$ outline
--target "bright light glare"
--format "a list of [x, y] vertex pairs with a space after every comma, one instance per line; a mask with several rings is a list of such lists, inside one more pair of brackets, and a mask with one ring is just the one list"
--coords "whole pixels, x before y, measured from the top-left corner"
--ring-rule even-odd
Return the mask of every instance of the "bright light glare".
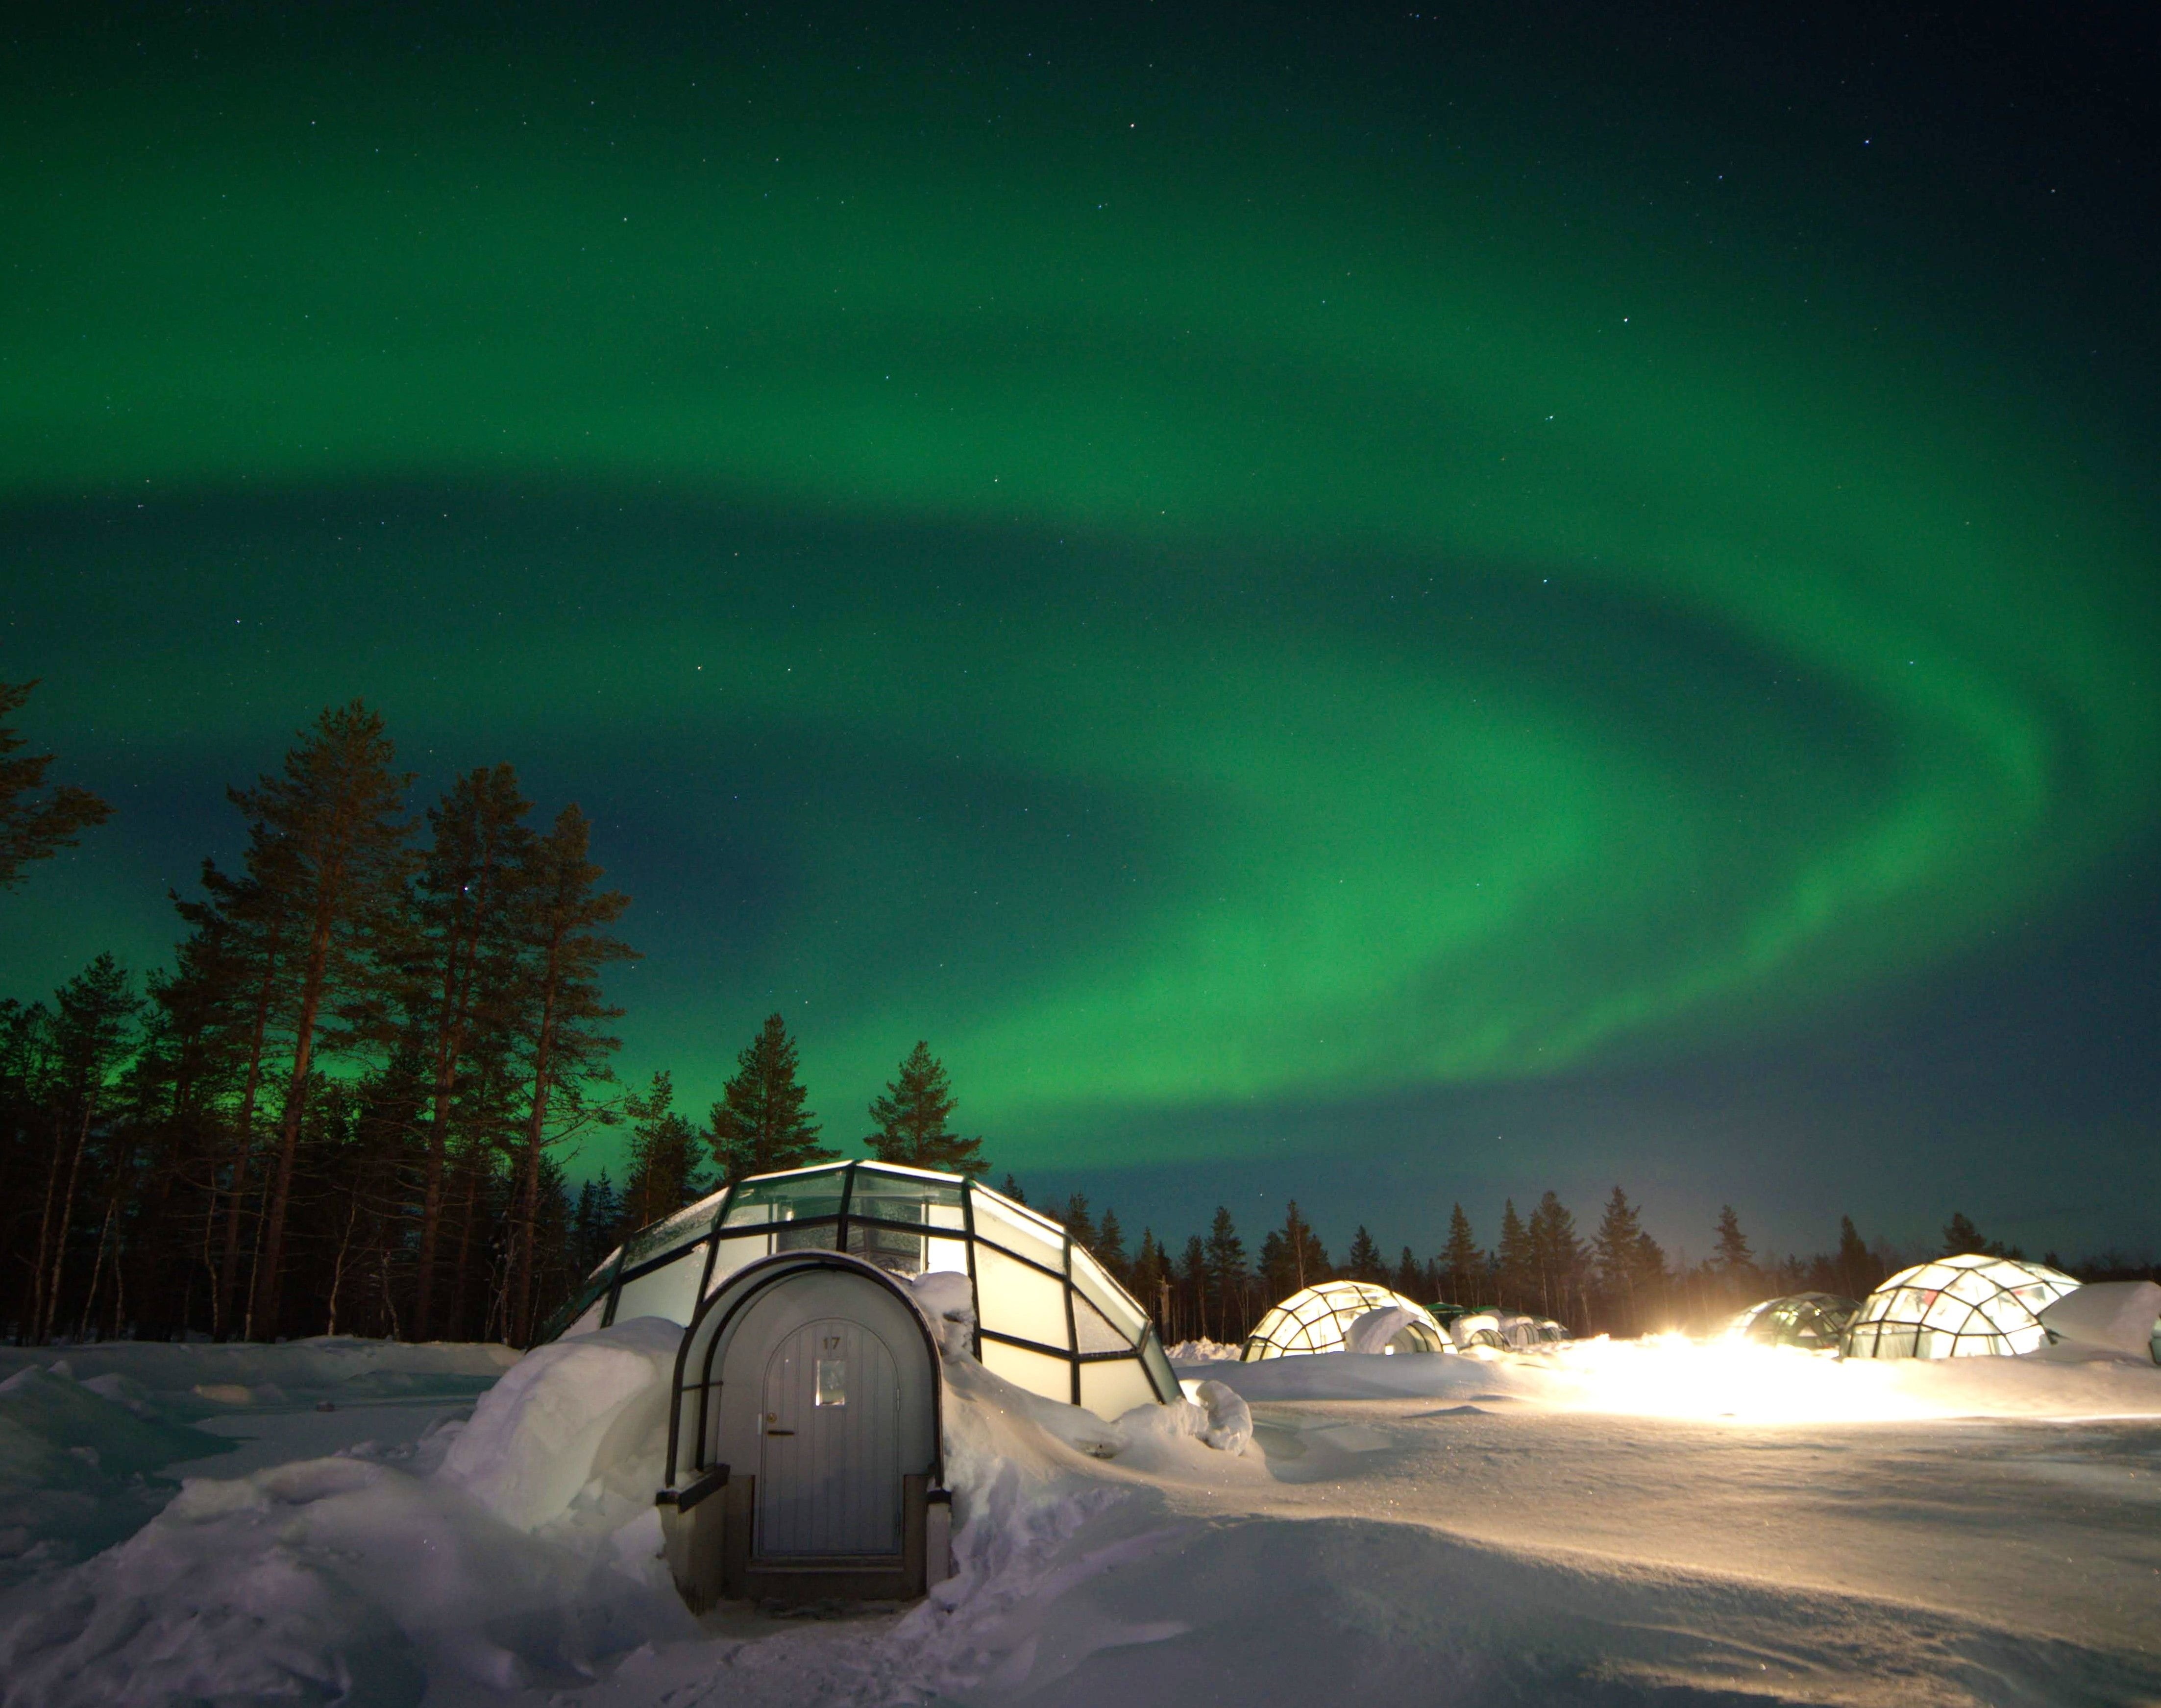
[[1953, 1360], [1840, 1360], [1833, 1354], [1718, 1337], [1698, 1343], [1678, 1333], [1618, 1341], [1599, 1336], [1503, 1360], [1539, 1398], [1558, 1409], [1614, 1414], [1765, 1424], [1893, 1421], [1989, 1415], [2087, 1418], [2161, 1414], [2161, 1369], [2113, 1362], [2060, 1362], [2042, 1358], [1984, 1357]]

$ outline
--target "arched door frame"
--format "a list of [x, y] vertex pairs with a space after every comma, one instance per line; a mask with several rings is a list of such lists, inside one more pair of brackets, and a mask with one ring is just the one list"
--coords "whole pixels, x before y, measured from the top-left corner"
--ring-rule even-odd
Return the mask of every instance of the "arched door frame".
[[[929, 1365], [932, 1413], [932, 1487], [943, 1486], [943, 1371], [936, 1341], [914, 1298], [882, 1268], [844, 1252], [810, 1250], [775, 1254], [758, 1260], [734, 1273], [721, 1289], [700, 1302], [680, 1346], [674, 1367], [665, 1487], [678, 1487], [679, 1454], [683, 1435], [685, 1382], [695, 1348], [698, 1353], [698, 1398], [689, 1472], [704, 1474], [708, 1424], [721, 1383], [714, 1380], [713, 1362], [734, 1320], [747, 1304], [790, 1274], [813, 1269], [836, 1270], [867, 1278], [885, 1289], [903, 1304], [919, 1331]], [[719, 1315], [709, 1330], [705, 1326], [717, 1308]]]

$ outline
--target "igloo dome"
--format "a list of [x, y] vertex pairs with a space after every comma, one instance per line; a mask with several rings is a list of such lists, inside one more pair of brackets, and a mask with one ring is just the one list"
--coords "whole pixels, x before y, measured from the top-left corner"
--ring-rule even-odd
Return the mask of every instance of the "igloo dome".
[[1148, 1314], [1062, 1226], [969, 1178], [879, 1162], [852, 1161], [749, 1178], [721, 1190], [633, 1236], [601, 1264], [541, 1338], [572, 1334], [642, 1315], [689, 1325], [741, 1270], [784, 1254], [820, 1251], [851, 1256], [903, 1282], [940, 1271], [964, 1278], [974, 1297], [974, 1353], [987, 1367], [1033, 1393], [1114, 1418], [1137, 1404], [1177, 1400], [1180, 1390]]
[[1446, 1336], [1423, 1305], [1377, 1284], [1350, 1280], [1321, 1282], [1294, 1294], [1266, 1312], [1246, 1341], [1241, 1357], [1245, 1362], [1287, 1356], [1345, 1351], [1352, 1326], [1377, 1311], [1403, 1312], [1379, 1350], [1388, 1352], [1438, 1352], [1454, 1350]]
[[1820, 1292], [1808, 1292], [1762, 1300], [1739, 1312], [1726, 1328], [1728, 1339], [1745, 1339], [1765, 1345], [1797, 1346], [1806, 1350], [1835, 1350], [1840, 1346], [1844, 1331], [1860, 1308], [1854, 1299]]
[[2039, 1315], [2047, 1307], [2078, 1289], [2078, 1281], [2046, 1265], [2007, 1258], [1967, 1254], [1941, 1258], [1909, 1268], [1890, 1277], [1863, 1301], [1843, 1336], [1842, 1351], [1848, 1357], [1928, 1358], [2017, 1355], [2034, 1351], [2049, 1341]]

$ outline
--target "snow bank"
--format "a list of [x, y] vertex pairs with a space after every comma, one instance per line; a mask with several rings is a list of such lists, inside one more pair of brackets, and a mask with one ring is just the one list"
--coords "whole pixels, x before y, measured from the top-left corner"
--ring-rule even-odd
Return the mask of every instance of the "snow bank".
[[519, 1352], [498, 1344], [406, 1343], [321, 1336], [274, 1345], [106, 1341], [60, 1348], [0, 1348], [0, 1378], [27, 1367], [59, 1365], [80, 1381], [101, 1383], [107, 1376], [122, 1377], [133, 1393], [174, 1415], [199, 1416], [235, 1407], [478, 1395], [519, 1361]]
[[1180, 1341], [1166, 1348], [1167, 1357], [1174, 1367], [1237, 1361], [1242, 1351], [1242, 1344], [1218, 1342], [1203, 1338]]
[[0, 1382], [0, 1586], [12, 1584], [71, 1562], [122, 1539], [149, 1518], [171, 1492], [172, 1484], [154, 1481], [155, 1472], [177, 1461], [227, 1451], [230, 1445], [162, 1415], [126, 1378], [109, 1374], [85, 1383], [31, 1364]]
[[603, 1662], [655, 1637], [683, 1633], [688, 1620], [650, 1566], [525, 1535], [450, 1484], [364, 1461], [331, 1458], [281, 1466], [235, 1481], [190, 1479], [161, 1515], [0, 1623], [0, 1674], [9, 1708], [96, 1703], [289, 1702], [417, 1703], [427, 1690], [464, 1681], [492, 1689], [586, 1683]]
[[596, 1499], [608, 1494], [648, 1509], [664, 1478], [670, 1384], [684, 1328], [664, 1319], [644, 1317], [537, 1348], [523, 1357], [480, 1402], [471, 1421], [450, 1447], [441, 1472], [508, 1523], [530, 1532], [563, 1517], [582, 1494]]

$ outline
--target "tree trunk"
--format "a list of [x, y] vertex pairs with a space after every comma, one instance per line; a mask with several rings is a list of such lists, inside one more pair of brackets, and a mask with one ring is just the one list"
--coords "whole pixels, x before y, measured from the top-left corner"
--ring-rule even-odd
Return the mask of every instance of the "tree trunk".
[[[462, 915], [453, 924], [442, 995], [432, 1113], [429, 1133], [413, 1334], [415, 1341], [427, 1341], [433, 1327], [433, 1294], [445, 1182], [447, 1133], [452, 1093], [462, 1051], [470, 966], [477, 941], [469, 941]], [[477, 919], [487, 893], [483, 879], [481, 900], [476, 900], [470, 917]]]
[[44, 1317], [39, 1337], [40, 1345], [49, 1341], [64, 1268], [66, 1248], [79, 1172], [96, 1107], [95, 1096], [86, 1096], [65, 1189], [60, 1202], [60, 1216], [53, 1256], [50, 1282], [45, 1301]]
[[18, 1329], [18, 1343], [39, 1344], [39, 1326], [44, 1316], [47, 1266], [52, 1222], [65, 1139], [65, 1129], [56, 1114], [54, 1125], [54, 1138], [40, 1224], [37, 1253], [34, 1266], [31, 1307], [26, 1324]]
[[213, 1316], [213, 1335], [223, 1340], [232, 1315], [242, 1240], [242, 1221], [251, 1154], [255, 1110], [268, 1034], [268, 1023], [279, 957], [279, 931], [273, 924], [265, 945], [265, 966], [257, 1003], [242, 1106], [222, 1258], [218, 1277]]
[[294, 1036], [294, 1062], [280, 1124], [279, 1152], [255, 1284], [255, 1304], [250, 1324], [251, 1338], [275, 1339], [281, 1293], [285, 1223], [315, 1033], [323, 994], [331, 928], [331, 909], [327, 895], [319, 902]]
[[542, 1012], [535, 1044], [534, 1074], [527, 1135], [517, 1186], [515, 1248], [506, 1315], [509, 1344], [523, 1346], [530, 1340], [530, 1298], [534, 1268], [539, 1164], [544, 1138], [544, 1122], [548, 1104], [562, 933], [559, 930], [549, 942], [544, 985]]

